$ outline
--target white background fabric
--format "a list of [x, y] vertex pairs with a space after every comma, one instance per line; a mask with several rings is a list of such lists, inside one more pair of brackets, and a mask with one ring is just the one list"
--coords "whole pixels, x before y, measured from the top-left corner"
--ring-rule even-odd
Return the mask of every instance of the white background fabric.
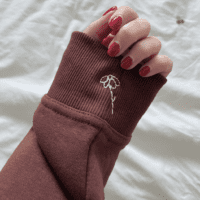
[[[174, 64], [172, 72], [167, 76], [168, 81], [159, 92], [151, 105], [136, 127], [131, 142], [121, 152], [111, 175], [105, 188], [105, 200], [195, 200], [200, 199], [200, 71], [200, 0], [164, 0], [160, 1], [156, 0], [116, 0], [112, 1], [102, 0], [50, 0], [46, 1], [32, 0], [0, 0], [0, 170], [4, 166], [8, 159], [28, 132], [32, 126], [33, 115], [38, 106], [43, 95], [47, 93], [51, 85], [73, 31], [84, 31], [89, 24], [101, 17], [104, 12], [113, 6], [129, 6], [137, 12], [140, 18], [146, 18], [151, 24], [151, 31], [149, 36], [156, 36], [162, 41], [162, 48], [159, 55], [166, 55], [171, 58]], [[184, 20], [184, 23], [178, 24], [176, 20]]]

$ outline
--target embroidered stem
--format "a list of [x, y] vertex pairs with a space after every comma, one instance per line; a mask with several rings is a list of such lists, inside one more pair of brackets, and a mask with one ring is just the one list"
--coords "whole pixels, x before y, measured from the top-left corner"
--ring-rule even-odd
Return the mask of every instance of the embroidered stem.
[[113, 113], [114, 106], [113, 102], [115, 101], [116, 97], [113, 98], [113, 94], [112, 90], [110, 90], [111, 94], [112, 107], [112, 115]]

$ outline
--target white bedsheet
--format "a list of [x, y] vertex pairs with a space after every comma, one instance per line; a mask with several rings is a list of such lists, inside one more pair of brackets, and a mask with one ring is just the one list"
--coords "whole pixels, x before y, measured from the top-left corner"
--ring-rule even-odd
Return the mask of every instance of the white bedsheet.
[[[200, 200], [200, 22], [200, 0], [164, 0], [160, 1], [156, 0], [116, 0], [112, 1], [104, 0], [50, 0], [46, 1], [32, 0], [0, 0], [0, 171], [15, 149], [29, 131], [32, 126], [33, 115], [38, 106], [43, 95], [47, 93], [53, 81], [64, 51], [68, 44], [73, 31], [84, 31], [89, 24], [101, 17], [106, 10], [113, 6], [128, 6], [132, 8], [138, 13], [139, 17], [147, 19], [151, 24], [150, 36], [157, 36], [162, 41], [162, 48], [159, 55], [166, 55], [172, 59], [174, 64], [172, 73], [167, 77], [168, 81], [159, 92], [155, 99], [136, 127], [131, 142], [121, 152], [111, 175], [105, 188], [105, 200]], [[178, 20], [185, 23], [177, 23]]]

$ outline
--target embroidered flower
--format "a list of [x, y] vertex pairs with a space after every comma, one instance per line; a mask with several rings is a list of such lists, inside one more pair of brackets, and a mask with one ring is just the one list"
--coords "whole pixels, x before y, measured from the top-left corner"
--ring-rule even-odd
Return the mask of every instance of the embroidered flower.
[[107, 76], [102, 77], [100, 81], [100, 83], [103, 83], [104, 88], [108, 88], [109, 87], [111, 93], [112, 109], [112, 115], [113, 113], [113, 106], [114, 108], [113, 102], [115, 101], [116, 97], [113, 98], [113, 94], [112, 89], [116, 89], [116, 87], [120, 86], [120, 82], [115, 76], [111, 75], [107, 75]]

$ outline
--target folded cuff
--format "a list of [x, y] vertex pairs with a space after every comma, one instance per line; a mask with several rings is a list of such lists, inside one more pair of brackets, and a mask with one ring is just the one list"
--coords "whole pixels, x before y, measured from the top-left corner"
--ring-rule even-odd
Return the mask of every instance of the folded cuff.
[[138, 122], [146, 111], [163, 85], [167, 82], [166, 78], [159, 74], [145, 78], [140, 76], [138, 72], [141, 66], [137, 65], [133, 70], [125, 70], [120, 67], [123, 56], [115, 57], [114, 58], [107, 55], [107, 48], [98, 41], [81, 32], [75, 31], [72, 34], [71, 39], [65, 51], [61, 62], [53, 82], [48, 92], [48, 96], [54, 99], [76, 109], [91, 113], [100, 117], [105, 120], [118, 132], [126, 136], [130, 137]]

